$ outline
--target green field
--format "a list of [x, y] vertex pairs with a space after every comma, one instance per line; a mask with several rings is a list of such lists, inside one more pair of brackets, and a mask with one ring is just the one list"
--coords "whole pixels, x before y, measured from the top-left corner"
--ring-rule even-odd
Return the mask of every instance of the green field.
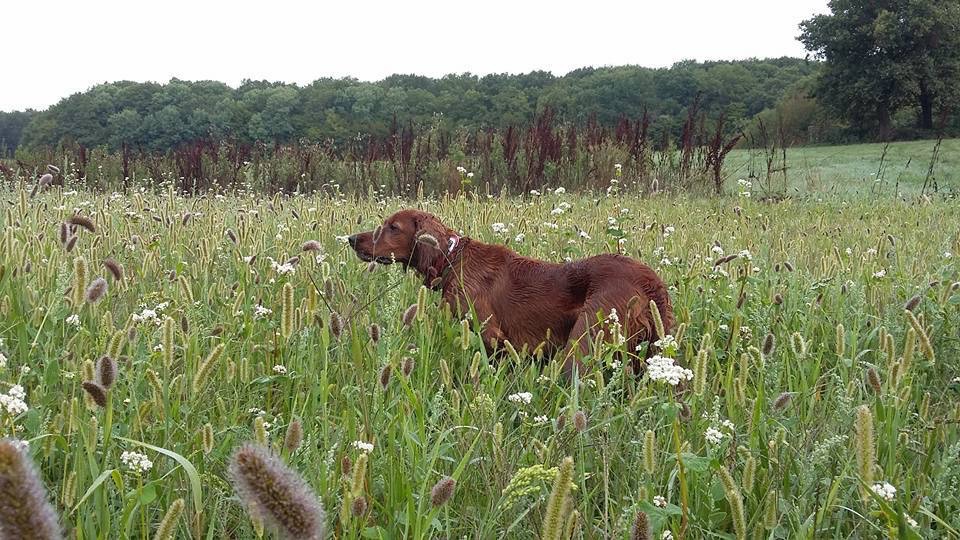
[[[788, 193], [809, 192], [828, 194], [884, 196], [893, 197], [898, 193], [909, 197], [921, 191], [925, 181], [929, 180], [926, 193], [934, 193], [937, 187], [940, 193], [955, 194], [960, 188], [960, 139], [948, 139], [942, 141], [934, 158], [937, 141], [929, 140], [890, 143], [889, 146], [879, 143], [836, 146], [789, 148], [786, 156]], [[748, 176], [752, 170], [761, 178], [766, 178], [766, 159], [763, 150], [737, 149], [728, 155], [725, 171], [734, 179]], [[782, 191], [783, 181], [782, 172], [773, 176], [772, 188]], [[777, 152], [774, 168], [782, 167], [782, 155]], [[735, 189], [734, 183], [728, 183], [728, 189]]]
[[[754, 198], [587, 196], [554, 193], [523, 199], [462, 196], [414, 203], [393, 198], [262, 197], [251, 193], [184, 198], [169, 191], [103, 195], [54, 188], [31, 199], [26, 191], [4, 192], [0, 309], [0, 394], [9, 396], [0, 412], [0, 436], [25, 440], [69, 538], [152, 538], [174, 500], [187, 503], [164, 531], [176, 538], [255, 538], [257, 529], [228, 480], [230, 455], [245, 441], [263, 439], [313, 487], [323, 504], [328, 538], [538, 538], [543, 536], [550, 491], [570, 491], [560, 525], [577, 538], [625, 538], [641, 511], [658, 539], [668, 531], [675, 538], [956, 538], [960, 527], [960, 284], [960, 206], [946, 202], [903, 202], [891, 197], [761, 202]], [[463, 323], [439, 307], [439, 298], [397, 267], [366, 267], [337, 237], [376, 226], [386, 213], [416, 203], [478, 240], [508, 244], [522, 254], [557, 261], [620, 249], [655, 266], [669, 284], [678, 322], [676, 361], [694, 371], [694, 380], [680, 390], [626, 372], [613, 345], [600, 345], [587, 361], [593, 370], [572, 385], [558, 377], [556, 367], [513, 354], [493, 365], [481, 346], [476, 322]], [[869, 183], [871, 146], [797, 151], [793, 154], [827, 185], [835, 174]], [[117, 362], [119, 375], [100, 406], [81, 385], [98, 379], [94, 363], [105, 354]], [[77, 213], [93, 220], [94, 232], [81, 228], [62, 245], [59, 225]], [[446, 475], [457, 480], [451, 500], [434, 508], [430, 489]], [[924, 156], [924, 143], [908, 143], [891, 150], [891, 171], [911, 152]], [[83, 298], [89, 284], [102, 275], [110, 287], [96, 304]], [[554, 484], [558, 465], [572, 457], [569, 483]], [[956, 164], [958, 142], [944, 143], [944, 168]], [[420, 294], [421, 307], [408, 327], [401, 318]], [[103, 266], [109, 257], [124, 267], [119, 280]], [[153, 467], [141, 466], [125, 451], [144, 454]], [[307, 240], [319, 241], [320, 251], [301, 252]], [[912, 166], [908, 184], [916, 186], [922, 176]], [[739, 257], [716, 267], [713, 261], [731, 253]], [[21, 386], [27, 411], [14, 407]], [[287, 432], [299, 421], [303, 441]]]

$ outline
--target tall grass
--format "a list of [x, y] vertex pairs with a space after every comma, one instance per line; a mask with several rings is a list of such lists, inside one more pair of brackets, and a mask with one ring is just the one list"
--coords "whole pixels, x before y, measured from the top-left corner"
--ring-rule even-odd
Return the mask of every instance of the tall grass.
[[[611, 346], [586, 361], [593, 369], [568, 384], [555, 366], [512, 354], [492, 363], [480, 342], [479, 321], [460, 322], [397, 266], [369, 272], [342, 241], [345, 234], [375, 228], [385, 214], [413, 202], [387, 197], [215, 195], [186, 199], [169, 190], [116, 196], [51, 188], [33, 197], [6, 191], [0, 252], [0, 397], [0, 436], [24, 439], [70, 538], [249, 538], [273, 530], [235, 497], [228, 470], [231, 454], [251, 439], [304, 478], [325, 511], [325, 529], [338, 537], [433, 538], [537, 538], [548, 524], [550, 535], [602, 538], [644, 535], [704, 538], [714, 533], [750, 538], [954, 537], [960, 529], [959, 341], [959, 207], [945, 203], [791, 201], [768, 205], [751, 199], [638, 198], [622, 191], [596, 197], [551, 192], [523, 199], [462, 195], [416, 201], [474, 239], [507, 244], [523, 254], [557, 261], [617, 250], [651, 263], [669, 283], [679, 327], [675, 360], [696, 375], [677, 388], [634, 375]], [[83, 286], [102, 273], [111, 282], [95, 304], [71, 292], [79, 259], [85, 260]], [[93, 232], [83, 229], [69, 254], [60, 242], [59, 226], [78, 212], [96, 224]], [[16, 408], [14, 384], [24, 389], [27, 412]], [[116, 364], [98, 370], [94, 362], [106, 355]], [[89, 400], [85, 382], [104, 394]]]

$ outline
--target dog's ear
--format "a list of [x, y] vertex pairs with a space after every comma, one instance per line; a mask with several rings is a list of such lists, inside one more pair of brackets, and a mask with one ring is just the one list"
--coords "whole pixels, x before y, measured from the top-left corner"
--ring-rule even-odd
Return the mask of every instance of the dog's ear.
[[410, 263], [425, 279], [425, 283], [429, 286], [430, 282], [437, 277], [435, 268], [444, 256], [442, 248], [449, 235], [447, 230], [437, 219], [430, 216], [416, 216], [414, 220], [414, 232], [412, 240]]

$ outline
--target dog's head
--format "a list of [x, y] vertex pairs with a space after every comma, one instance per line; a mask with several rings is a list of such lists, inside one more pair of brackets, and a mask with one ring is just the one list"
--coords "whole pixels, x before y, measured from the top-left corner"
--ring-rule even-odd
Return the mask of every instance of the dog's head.
[[427, 275], [429, 271], [446, 252], [449, 248], [451, 240], [456, 238], [456, 233], [447, 227], [434, 215], [416, 210], [408, 209], [399, 211], [390, 216], [375, 230], [355, 234], [348, 237], [349, 243], [361, 260], [389, 264], [393, 262], [401, 262], [406, 267], [412, 267], [422, 274]]

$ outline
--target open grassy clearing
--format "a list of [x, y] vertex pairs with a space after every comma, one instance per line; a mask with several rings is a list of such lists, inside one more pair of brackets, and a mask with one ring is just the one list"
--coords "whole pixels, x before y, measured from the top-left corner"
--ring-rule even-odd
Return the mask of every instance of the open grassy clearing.
[[[185, 199], [170, 192], [98, 195], [55, 189], [31, 199], [26, 192], [4, 192], [0, 310], [0, 391], [12, 404], [22, 386], [25, 410], [0, 407], [0, 435], [25, 440], [70, 538], [151, 538], [173, 501], [184, 498], [184, 512], [171, 524], [177, 538], [251, 538], [258, 532], [227, 479], [227, 459], [242, 442], [262, 438], [316, 490], [326, 510], [326, 534], [344, 538], [536, 538], [551, 526], [547, 500], [563, 458], [571, 456], [568, 515], [576, 538], [628, 537], [639, 511], [645, 512], [655, 537], [848, 538], [953, 538], [960, 529], [960, 363], [959, 207], [950, 203], [914, 204], [889, 200], [763, 203], [750, 199], [645, 198], [617, 195], [597, 199], [551, 191], [534, 199], [452, 197], [419, 203], [475, 239], [507, 243], [523, 254], [555, 261], [620, 249], [657, 267], [670, 285], [679, 324], [675, 358], [695, 376], [682, 390], [627, 373], [613, 348], [600, 348], [588, 362], [596, 369], [571, 386], [531, 359], [510, 356], [494, 366], [482, 349], [475, 322], [461, 323], [436, 306], [438, 298], [396, 267], [367, 269], [337, 237], [372, 227], [407, 200], [261, 196], [250, 194]], [[94, 363], [105, 354], [118, 361], [117, 379], [98, 406], [80, 384], [96, 378]], [[457, 480], [451, 500], [434, 508], [430, 489], [446, 475]], [[79, 228], [61, 241], [60, 224], [76, 213], [91, 218], [95, 231]], [[88, 285], [102, 275], [110, 286], [96, 304], [84, 299]], [[285, 444], [295, 418], [303, 428], [300, 445]], [[102, 264], [108, 257], [124, 267], [119, 280]], [[420, 302], [416, 317], [404, 324], [404, 311]], [[300, 251], [306, 241], [317, 240], [319, 251]], [[734, 253], [738, 257], [717, 267], [713, 261]]]
[[[887, 145], [880, 143], [833, 146], [789, 148], [786, 153], [788, 193], [805, 192], [847, 196], [854, 195], [895, 197], [898, 193], [908, 197], [919, 194], [927, 181], [926, 193], [934, 192], [935, 187], [942, 193], [955, 195], [960, 189], [960, 139], [945, 139], [937, 149], [937, 140], [926, 140], [891, 143]], [[760, 177], [766, 179], [766, 157], [762, 150], [736, 149], [728, 155], [725, 171], [733, 178], [746, 178], [752, 171]], [[783, 191], [783, 175], [777, 172], [771, 185], [773, 189]], [[777, 152], [773, 167], [782, 167], [782, 154]], [[763, 193], [763, 186], [758, 184], [759, 193]], [[735, 189], [735, 182], [729, 185]]]

